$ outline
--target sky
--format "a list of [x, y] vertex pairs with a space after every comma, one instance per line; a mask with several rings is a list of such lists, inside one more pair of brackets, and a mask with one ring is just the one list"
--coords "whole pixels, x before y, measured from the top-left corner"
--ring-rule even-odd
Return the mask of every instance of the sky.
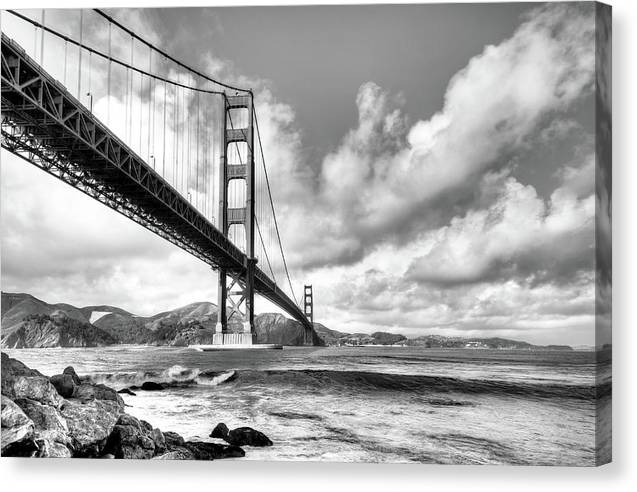
[[[407, 335], [498, 336], [540, 343], [591, 344], [609, 342], [610, 267], [601, 267], [594, 248], [610, 240], [610, 184], [604, 185], [595, 139], [600, 124], [594, 109], [610, 104], [595, 91], [595, 12], [592, 4], [514, 4], [287, 7], [115, 10], [108, 13], [181, 60], [220, 79], [254, 88], [284, 247], [298, 294], [304, 282], [314, 284], [316, 321], [343, 332], [387, 331]], [[192, 302], [216, 299], [216, 275], [205, 264], [18, 158], [2, 150], [2, 291], [28, 292], [48, 302], [67, 302], [76, 305], [111, 304], [144, 316]], [[272, 310], [268, 302], [257, 300], [257, 311]]]

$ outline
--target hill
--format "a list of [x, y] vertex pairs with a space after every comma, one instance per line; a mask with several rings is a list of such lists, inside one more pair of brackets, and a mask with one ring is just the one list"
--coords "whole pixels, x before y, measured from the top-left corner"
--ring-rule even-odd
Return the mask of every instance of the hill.
[[403, 335], [384, 332], [376, 332], [371, 334], [359, 333], [349, 333], [328, 329], [320, 325], [315, 325], [316, 332], [326, 345], [333, 346], [389, 345], [406, 346], [418, 346], [426, 348], [467, 348], [535, 350], [573, 350], [569, 345], [554, 345], [540, 346], [525, 342], [496, 337], [485, 338], [471, 337], [451, 337], [436, 335], [425, 335], [413, 338], [408, 338]]
[[92, 347], [110, 345], [117, 343], [116, 339], [104, 331], [89, 324], [67, 316], [65, 312], [58, 310], [49, 315], [45, 314], [34, 314], [27, 316], [20, 322], [6, 329], [2, 328], [2, 339], [1, 344], [2, 348], [33, 348], [56, 347]]
[[[217, 306], [208, 302], [198, 302], [146, 317], [138, 316], [120, 308], [107, 305], [97, 305], [78, 308], [68, 304], [49, 304], [28, 294], [1, 293], [2, 325], [1, 346], [15, 348], [67, 346], [82, 347], [97, 346], [121, 343], [132, 344], [167, 345], [211, 344], [217, 319]], [[258, 343], [273, 343], [287, 345], [304, 345], [304, 329], [301, 323], [278, 314], [265, 313], [255, 317], [255, 328]], [[317, 334], [313, 332], [313, 340], [316, 345], [324, 344]]]

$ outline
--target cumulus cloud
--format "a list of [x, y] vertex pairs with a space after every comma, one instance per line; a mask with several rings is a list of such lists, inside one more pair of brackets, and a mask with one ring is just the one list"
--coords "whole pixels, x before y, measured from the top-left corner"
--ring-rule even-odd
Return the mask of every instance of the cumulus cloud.
[[446, 92], [443, 108], [429, 118], [410, 125], [403, 109], [404, 101], [400, 95], [393, 95], [372, 82], [362, 84], [357, 95], [358, 123], [343, 139], [340, 145], [323, 159], [316, 180], [299, 169], [310, 169], [298, 145], [298, 134], [289, 123], [294, 114], [283, 105], [269, 108], [287, 114], [283, 126], [271, 120], [270, 130], [287, 154], [279, 157], [276, 147], [267, 147], [276, 156], [268, 162], [274, 173], [280, 166], [286, 189], [306, 198], [290, 207], [283, 201], [286, 242], [290, 247], [292, 264], [299, 268], [313, 268], [331, 264], [351, 264], [360, 260], [382, 242], [411, 240], [420, 232], [439, 226], [474, 205], [475, 189], [485, 173], [508, 167], [517, 152], [533, 152], [529, 142], [549, 141], [581, 129], [569, 117], [559, 115], [568, 111], [574, 102], [591, 93], [594, 83], [594, 25], [593, 6], [569, 5], [549, 5], [532, 11], [511, 37], [498, 45], [488, 46], [451, 79]]
[[[310, 267], [328, 263], [350, 263], [358, 260], [378, 243], [389, 240], [400, 241], [447, 220], [457, 212], [454, 207], [471, 207], [475, 187], [485, 172], [507, 166], [511, 157], [537, 132], [548, 117], [567, 110], [573, 102], [592, 92], [594, 81], [594, 28], [593, 6], [550, 5], [534, 10], [510, 38], [495, 46], [488, 46], [452, 78], [447, 89], [443, 108], [429, 118], [409, 126], [401, 108], [401, 100], [371, 82], [362, 85], [356, 99], [359, 116], [358, 126], [350, 131], [336, 150], [326, 156], [322, 164], [319, 185], [312, 195], [312, 210], [302, 210], [304, 217], [309, 217], [322, 238], [336, 238], [317, 246], [310, 235], [302, 234], [291, 238], [295, 250], [304, 252], [294, 260], [300, 266]], [[571, 130], [572, 126], [560, 118], [548, 128], [546, 138]], [[301, 229], [296, 216], [289, 217], [291, 229]]]
[[[591, 194], [580, 201], [569, 187], [558, 188], [552, 195], [548, 204], [538, 196], [533, 187], [523, 185], [508, 176], [501, 185], [498, 199], [486, 209], [472, 210], [462, 217], [454, 217], [448, 225], [427, 235], [431, 242], [431, 246], [425, 255], [415, 259], [407, 272], [407, 277], [432, 284], [443, 285], [500, 280], [518, 277], [536, 282], [547, 280], [568, 280], [582, 269], [593, 269], [595, 201]], [[592, 181], [591, 168], [587, 180]], [[571, 245], [566, 248], [559, 245]]]

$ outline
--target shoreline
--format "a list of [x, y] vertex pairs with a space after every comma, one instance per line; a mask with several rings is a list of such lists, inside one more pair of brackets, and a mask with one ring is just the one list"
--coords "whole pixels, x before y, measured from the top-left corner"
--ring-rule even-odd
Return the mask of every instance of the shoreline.
[[244, 457], [246, 453], [242, 446], [269, 446], [273, 443], [263, 434], [249, 427], [230, 430], [222, 423], [217, 424], [209, 437], [225, 440], [226, 444], [208, 441], [186, 440], [178, 433], [171, 431], [163, 431], [127, 413], [124, 401], [118, 392], [103, 384], [96, 384], [79, 377], [70, 365], [60, 374], [48, 377], [2, 352], [2, 411], [1, 457], [95, 458], [197, 460], [209, 460]]

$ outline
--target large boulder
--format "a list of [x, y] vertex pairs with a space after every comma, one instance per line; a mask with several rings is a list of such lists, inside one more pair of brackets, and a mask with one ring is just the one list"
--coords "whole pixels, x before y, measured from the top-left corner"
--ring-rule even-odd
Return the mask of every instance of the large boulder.
[[165, 389], [164, 385], [151, 381], [147, 381], [142, 384], [140, 388], [141, 390], [150, 391], [159, 391]]
[[72, 366], [67, 366], [63, 371], [63, 375], [70, 375], [72, 378], [75, 385], [80, 385], [81, 381], [79, 377]]
[[74, 391], [76, 387], [73, 377], [69, 374], [58, 374], [51, 377], [50, 381], [60, 395], [65, 398], [69, 398], [73, 396]]
[[[147, 423], [127, 414], [122, 414], [110, 434], [105, 448], [105, 452], [113, 454], [117, 459], [148, 459], [154, 457], [156, 446], [153, 434], [153, 428]], [[162, 451], [165, 451], [165, 444]]]
[[80, 386], [82, 383], [79, 377], [72, 366], [69, 366], [64, 369], [63, 373], [52, 376], [50, 379], [51, 384], [55, 387], [59, 394], [65, 398], [73, 398], [76, 387]]
[[[29, 447], [32, 447], [32, 439], [35, 425], [32, 420], [24, 413], [20, 407], [7, 397], [3, 395], [1, 397], [1, 456], [15, 456], [17, 449], [22, 447], [22, 443], [29, 443]], [[21, 452], [16, 455], [23, 455]]]
[[151, 437], [155, 445], [155, 454], [163, 453], [167, 450], [167, 446], [165, 438], [163, 434], [159, 428], [154, 428], [151, 433]]
[[79, 399], [79, 400], [84, 402], [94, 400], [101, 400], [114, 402], [123, 410], [125, 406], [123, 399], [115, 390], [102, 384], [97, 384], [83, 383], [75, 387], [73, 394], [73, 398]]
[[195, 460], [210, 460], [228, 458], [241, 457], [245, 457], [245, 451], [239, 447], [232, 445], [228, 446], [216, 443], [193, 441], [186, 441], [183, 447], [193, 454]]
[[33, 435], [33, 439], [38, 448], [36, 456], [41, 457], [71, 457], [72, 454], [69, 448], [72, 444], [68, 434], [68, 427], [66, 421], [57, 409], [47, 405], [43, 405], [36, 401], [26, 399], [22, 399], [15, 402], [33, 422], [35, 426]]
[[26, 376], [18, 375], [5, 377], [3, 372], [2, 379], [3, 389], [2, 393], [14, 400], [19, 399], [28, 399], [37, 401], [43, 404], [58, 408], [63, 404], [64, 400], [45, 376]]
[[272, 442], [266, 435], [261, 432], [249, 427], [241, 427], [229, 431], [227, 426], [223, 423], [219, 423], [213, 430], [210, 435], [210, 437], [222, 439], [234, 446], [252, 446], [259, 447], [272, 446]]
[[25, 376], [38, 376], [45, 377], [43, 374], [36, 370], [30, 368], [18, 360], [9, 357], [7, 353], [1, 352], [1, 368], [3, 385], [2, 386], [2, 391], [4, 394], [4, 384], [5, 378], [18, 375]]
[[176, 433], [171, 431], [167, 431], [163, 433], [163, 434], [166, 445], [169, 448], [179, 447], [184, 445], [185, 441], [183, 437]]
[[73, 454], [78, 457], [96, 457], [101, 455], [106, 442], [121, 414], [122, 410], [116, 402], [103, 400], [94, 400], [85, 402], [75, 399], [68, 399], [61, 409], [61, 415], [66, 421], [68, 428], [68, 434], [71, 439]]
[[33, 440], [38, 448], [35, 456], [45, 458], [68, 458], [73, 457], [71, 450], [65, 445], [53, 439], [46, 438], [41, 435]]
[[160, 460], [196, 460], [195, 456], [192, 452], [185, 448], [180, 448], [160, 454], [151, 459]]
[[1, 393], [13, 400], [25, 398], [41, 402], [41, 403], [53, 406], [58, 407], [62, 404], [63, 399], [52, 384], [50, 383], [48, 378], [37, 371], [29, 368], [21, 362], [15, 359], [10, 358], [7, 354], [1, 353]]
[[218, 423], [215, 427], [211, 433], [209, 437], [217, 438], [225, 440], [228, 436], [229, 430], [226, 424], [224, 423]]

